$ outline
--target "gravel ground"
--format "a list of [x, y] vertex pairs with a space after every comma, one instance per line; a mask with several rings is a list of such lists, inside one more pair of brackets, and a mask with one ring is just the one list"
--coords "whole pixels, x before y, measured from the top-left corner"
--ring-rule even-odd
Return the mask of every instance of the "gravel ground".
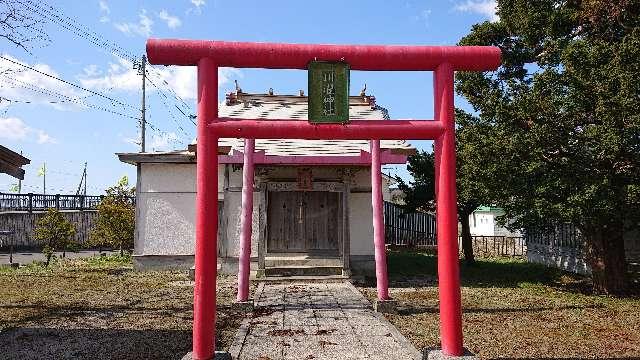
[[[461, 266], [462, 285], [464, 345], [481, 358], [535, 359], [539, 358], [556, 359], [615, 358], [640, 359], [640, 297], [618, 298], [591, 295], [588, 279], [545, 268], [518, 260], [495, 259], [491, 260], [480, 260], [476, 267]], [[399, 303], [399, 314], [386, 316], [418, 349], [439, 347], [439, 301], [434, 257], [421, 254], [391, 253], [389, 257], [389, 274], [403, 274], [390, 277], [390, 294]], [[375, 282], [360, 285], [360, 290], [370, 299], [375, 298]]]
[[[185, 272], [172, 271], [152, 272], [138, 272], [133, 270], [129, 258], [109, 257], [57, 262], [50, 270], [33, 265], [18, 270], [0, 269], [0, 359], [179, 359], [191, 349], [191, 340], [193, 288]], [[218, 309], [216, 342], [219, 349], [227, 349], [231, 344], [233, 337], [243, 318], [243, 314], [231, 311], [230, 306], [235, 296], [235, 277], [219, 276], [218, 281]]]

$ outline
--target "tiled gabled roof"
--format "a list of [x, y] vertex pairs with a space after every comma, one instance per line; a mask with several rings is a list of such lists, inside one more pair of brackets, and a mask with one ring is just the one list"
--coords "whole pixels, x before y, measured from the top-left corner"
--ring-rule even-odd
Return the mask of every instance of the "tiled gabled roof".
[[[308, 119], [307, 96], [256, 94], [246, 94], [239, 92], [227, 95], [227, 100], [219, 106], [219, 117], [254, 119], [295, 119], [304, 120]], [[323, 155], [338, 156], [348, 156], [359, 155], [361, 150], [369, 151], [369, 140], [313, 140], [291, 139], [257, 139], [255, 145], [256, 151], [265, 151], [265, 155], [296, 156], [319, 156]], [[351, 96], [349, 103], [349, 115], [351, 120], [390, 120], [387, 110], [375, 104], [375, 97], [366, 95], [364, 96]], [[389, 149], [395, 153], [412, 154], [416, 149], [403, 140], [381, 140], [381, 149]], [[243, 151], [243, 139], [223, 138], [219, 140], [219, 148], [228, 149], [230, 153], [234, 150]]]

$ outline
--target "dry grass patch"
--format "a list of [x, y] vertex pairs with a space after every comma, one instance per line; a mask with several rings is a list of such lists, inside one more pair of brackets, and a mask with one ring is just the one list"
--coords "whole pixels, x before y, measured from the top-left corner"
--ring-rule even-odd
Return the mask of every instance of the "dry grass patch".
[[[129, 257], [110, 256], [57, 262], [48, 269], [35, 265], [15, 270], [3, 269], [0, 274], [0, 343], [9, 345], [3, 354], [16, 359], [47, 358], [158, 359], [177, 359], [191, 350], [191, 330], [193, 318], [193, 288], [187, 277], [186, 271], [172, 271], [138, 272], [133, 270]], [[230, 305], [235, 299], [235, 277], [219, 276], [218, 281], [218, 311], [216, 340], [218, 348], [228, 348], [244, 314], [231, 311]]]
[[[465, 346], [482, 358], [640, 358], [640, 298], [621, 299], [587, 294], [590, 288], [587, 279], [517, 260], [502, 259], [482, 260], [474, 267], [461, 266], [464, 340]], [[389, 255], [389, 273], [393, 275], [390, 280], [391, 294], [399, 303], [401, 309], [397, 315], [387, 315], [388, 319], [419, 349], [439, 347], [439, 309], [437, 285], [435, 281], [435, 257], [424, 254], [394, 252]], [[375, 289], [372, 284], [360, 289], [370, 298], [375, 297]]]

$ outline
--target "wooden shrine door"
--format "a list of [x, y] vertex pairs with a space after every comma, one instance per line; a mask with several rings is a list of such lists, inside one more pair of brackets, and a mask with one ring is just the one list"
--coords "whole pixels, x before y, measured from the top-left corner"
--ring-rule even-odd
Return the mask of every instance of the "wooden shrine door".
[[324, 253], [334, 255], [339, 255], [339, 246], [342, 233], [342, 218], [341, 193], [335, 192], [305, 191], [277, 191], [268, 193], [267, 233], [267, 252], [273, 253], [284, 252], [295, 252]]

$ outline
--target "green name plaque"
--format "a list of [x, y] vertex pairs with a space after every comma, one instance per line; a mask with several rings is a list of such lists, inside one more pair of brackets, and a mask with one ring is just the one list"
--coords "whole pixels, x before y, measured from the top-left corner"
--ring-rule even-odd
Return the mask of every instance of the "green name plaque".
[[313, 61], [308, 64], [308, 112], [309, 122], [318, 124], [323, 123], [349, 123], [349, 85], [350, 69], [348, 64], [343, 62], [335, 62]]

